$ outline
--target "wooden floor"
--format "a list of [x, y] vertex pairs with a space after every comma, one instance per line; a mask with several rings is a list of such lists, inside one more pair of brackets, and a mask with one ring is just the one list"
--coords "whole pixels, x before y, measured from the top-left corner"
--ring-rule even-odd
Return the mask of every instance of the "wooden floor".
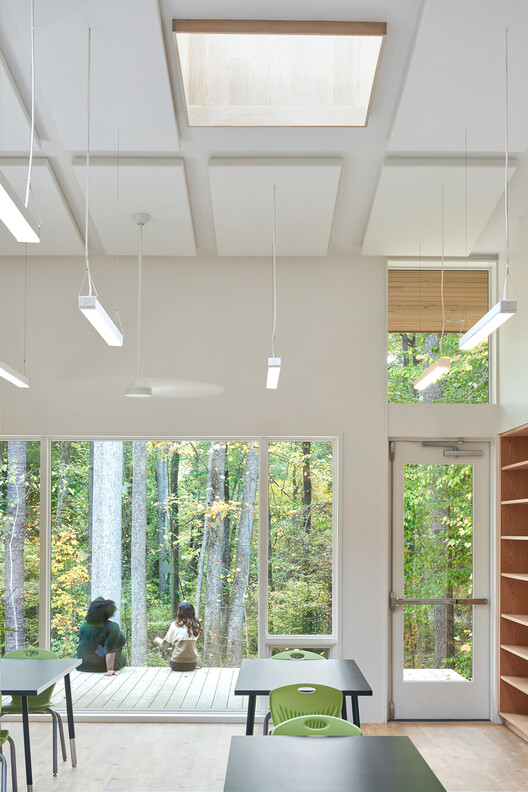
[[[234, 696], [234, 688], [238, 674], [237, 668], [200, 668], [193, 672], [172, 672], [168, 667], [135, 668], [126, 666], [112, 678], [99, 673], [72, 672], [71, 679], [73, 704], [76, 712], [97, 710], [103, 712], [115, 711], [120, 712], [148, 711], [247, 710], [247, 697]], [[64, 707], [64, 687], [62, 682], [56, 686], [52, 701], [60, 708]]]
[[[58, 777], [53, 779], [51, 765], [51, 723], [31, 722], [34, 781], [34, 792], [220, 792], [223, 786], [231, 736], [244, 734], [244, 724], [136, 723], [77, 723], [77, 740], [78, 767], [73, 769], [69, 763], [60, 762]], [[528, 788], [528, 745], [505, 727], [483, 722], [436, 723], [432, 722], [393, 723], [362, 725], [366, 735], [408, 735], [449, 792], [526, 792]], [[19, 790], [25, 790], [22, 735], [20, 723], [9, 722], [8, 726], [17, 746]], [[267, 739], [256, 735], [253, 739]]]

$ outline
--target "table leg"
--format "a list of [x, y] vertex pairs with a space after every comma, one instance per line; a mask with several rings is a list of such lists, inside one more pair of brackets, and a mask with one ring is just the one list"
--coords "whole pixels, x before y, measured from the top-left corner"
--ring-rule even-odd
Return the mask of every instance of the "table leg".
[[256, 708], [256, 695], [249, 695], [248, 700], [248, 706], [246, 728], [246, 735], [254, 735], [255, 706]]
[[22, 695], [21, 698], [22, 712], [23, 730], [24, 746], [27, 788], [28, 792], [32, 792], [33, 786], [30, 742], [29, 725], [28, 702], [27, 696]]
[[346, 697], [347, 696], [343, 695], [342, 706], [341, 717], [343, 720], [347, 720], [347, 710]]
[[66, 704], [69, 736], [72, 767], [76, 768], [77, 764], [75, 738], [75, 732], [72, 700], [71, 687], [70, 674], [66, 674], [64, 680], [66, 699]]
[[356, 726], [360, 727], [360, 723], [359, 708], [358, 699], [357, 695], [351, 695], [352, 713], [352, 718], [353, 722]]

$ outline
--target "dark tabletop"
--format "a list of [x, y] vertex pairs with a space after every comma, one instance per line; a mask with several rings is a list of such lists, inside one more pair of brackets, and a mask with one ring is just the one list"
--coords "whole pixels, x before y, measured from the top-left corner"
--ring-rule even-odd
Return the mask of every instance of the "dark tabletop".
[[6, 695], [37, 695], [72, 671], [81, 664], [82, 659], [73, 658], [69, 659], [0, 659], [0, 691]]
[[346, 695], [372, 695], [372, 690], [354, 660], [339, 659], [321, 660], [289, 660], [258, 659], [254, 660], [243, 660], [235, 687], [234, 694], [239, 695], [268, 695], [271, 689], [285, 685], [298, 683], [303, 684], [317, 683], [331, 686], [340, 690]]
[[326, 790], [337, 792], [446, 792], [444, 788], [408, 737], [392, 736], [350, 737], [238, 737], [232, 737], [224, 788], [224, 792], [268, 792], [272, 790], [287, 790], [291, 792], [322, 792]]

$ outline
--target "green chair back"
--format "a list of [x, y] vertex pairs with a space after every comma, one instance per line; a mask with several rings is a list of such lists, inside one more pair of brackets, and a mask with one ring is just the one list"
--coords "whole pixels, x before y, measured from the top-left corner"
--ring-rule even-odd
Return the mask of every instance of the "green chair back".
[[271, 718], [275, 726], [287, 720], [304, 715], [328, 715], [339, 718], [342, 710], [343, 696], [341, 690], [325, 685], [306, 683], [299, 684], [288, 685], [273, 689], [270, 693], [270, 706]]
[[[58, 657], [57, 653], [35, 647], [26, 648], [15, 650], [4, 655], [4, 659], [54, 659]], [[52, 685], [37, 696], [28, 696], [28, 713], [34, 713], [46, 709], [52, 706], [50, 701], [55, 685]], [[11, 702], [1, 707], [2, 713], [19, 714], [22, 712], [22, 701], [20, 696], [13, 695]]]
[[285, 651], [272, 655], [272, 659], [291, 660], [321, 660], [326, 659], [320, 655], [310, 651], [304, 650], [295, 649], [291, 650]]
[[336, 717], [325, 715], [305, 715], [285, 721], [274, 727], [272, 735], [279, 736], [284, 735], [295, 736], [361, 736], [362, 732], [360, 728], [351, 722]]

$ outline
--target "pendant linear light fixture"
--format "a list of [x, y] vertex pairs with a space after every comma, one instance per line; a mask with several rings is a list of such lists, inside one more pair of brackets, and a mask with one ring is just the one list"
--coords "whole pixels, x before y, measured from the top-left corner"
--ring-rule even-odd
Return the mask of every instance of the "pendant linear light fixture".
[[516, 313], [517, 309], [517, 299], [508, 297], [508, 284], [510, 284], [515, 294], [510, 275], [509, 211], [508, 192], [509, 127], [508, 96], [508, 29], [505, 33], [505, 180], [504, 199], [506, 246], [506, 270], [502, 288], [502, 296], [494, 306], [474, 325], [459, 339], [459, 349], [466, 351], [472, 349], [484, 340]]
[[81, 292], [86, 281], [88, 286], [88, 295], [78, 295], [78, 307], [109, 346], [123, 346], [123, 334], [106, 312], [99, 301], [97, 292], [91, 275], [88, 250], [89, 244], [89, 173], [90, 151], [90, 74], [91, 52], [91, 27], [88, 31], [88, 59], [87, 92], [87, 139], [86, 162], [86, 202], [85, 225], [85, 257], [86, 269], [83, 281], [81, 285]]
[[125, 394], [127, 397], [140, 398], [147, 398], [152, 396], [152, 388], [148, 386], [141, 380], [140, 373], [140, 355], [141, 333], [141, 308], [142, 286], [142, 257], [143, 229], [144, 225], [150, 221], [151, 215], [144, 213], [134, 213], [132, 216], [133, 221], [138, 225], [139, 231], [138, 272], [138, 310], [137, 333], [137, 363], [136, 378], [132, 383], [130, 387], [126, 389]]
[[34, 142], [35, 90], [35, 59], [34, 36], [34, 0], [31, 0], [31, 126], [30, 147], [25, 204], [20, 200], [4, 176], [0, 172], [0, 219], [18, 242], [27, 243], [40, 243], [40, 224], [34, 220], [28, 210]]
[[266, 389], [277, 389], [281, 370], [281, 357], [276, 355], [275, 346], [276, 321], [277, 311], [276, 278], [276, 260], [275, 237], [275, 221], [276, 199], [276, 185], [274, 185], [273, 190], [272, 240], [272, 309], [273, 313], [271, 345], [271, 355], [268, 359], [268, 364]]
[[444, 292], [444, 238], [445, 234], [444, 211], [444, 194], [445, 188], [442, 184], [442, 235], [441, 288], [442, 327], [440, 343], [440, 357], [431, 364], [417, 379], [413, 385], [414, 389], [419, 390], [423, 390], [440, 379], [443, 375], [449, 371], [451, 363], [451, 358], [443, 356], [443, 340], [445, 332], [445, 315]]

